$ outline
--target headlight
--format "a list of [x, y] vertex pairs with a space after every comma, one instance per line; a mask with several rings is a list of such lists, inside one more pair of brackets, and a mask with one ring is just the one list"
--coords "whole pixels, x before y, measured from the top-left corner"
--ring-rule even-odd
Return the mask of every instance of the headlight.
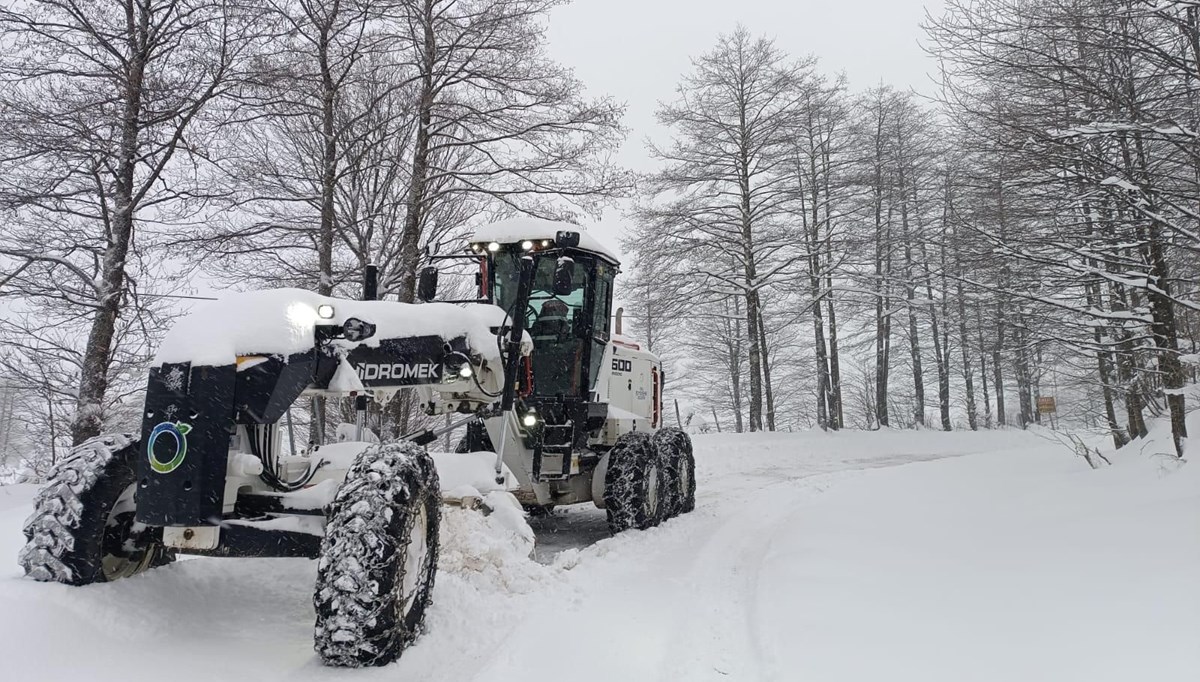
[[470, 378], [473, 374], [473, 369], [469, 364], [465, 364], [459, 371], [459, 376], [463, 378]]
[[534, 242], [526, 240], [521, 243], [521, 248], [526, 251], [531, 251], [534, 247]]
[[496, 252], [500, 250], [501, 246], [498, 242], [490, 242], [487, 247], [490, 252]]
[[322, 304], [317, 307], [317, 314], [320, 319], [332, 319], [335, 315], [335, 310], [334, 306], [327, 304]]
[[531, 410], [525, 414], [523, 418], [523, 422], [524, 426], [528, 427], [532, 427], [536, 426], [538, 421], [538, 417], [536, 413]]

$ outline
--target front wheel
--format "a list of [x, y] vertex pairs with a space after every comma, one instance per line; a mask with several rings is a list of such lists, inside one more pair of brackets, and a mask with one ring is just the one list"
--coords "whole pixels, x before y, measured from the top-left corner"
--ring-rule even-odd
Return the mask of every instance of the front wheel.
[[27, 543], [17, 558], [28, 576], [41, 581], [80, 585], [111, 581], [135, 575], [175, 560], [173, 552], [162, 545], [161, 530], [136, 523], [134, 497], [136, 486], [135, 461], [140, 452], [139, 439], [128, 434], [95, 437], [78, 446], [52, 470], [46, 484], [34, 499], [34, 511], [23, 528]]
[[358, 457], [333, 501], [320, 555], [314, 601], [316, 611], [315, 648], [324, 664], [342, 667], [382, 666], [395, 661], [420, 634], [433, 589], [437, 563], [440, 514], [440, 487], [433, 461], [421, 446], [406, 441], [370, 447]]

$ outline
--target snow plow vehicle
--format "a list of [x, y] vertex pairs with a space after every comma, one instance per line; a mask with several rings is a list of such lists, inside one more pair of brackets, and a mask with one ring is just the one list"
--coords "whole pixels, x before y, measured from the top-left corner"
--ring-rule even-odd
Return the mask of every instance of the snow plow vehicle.
[[[530, 510], [590, 502], [605, 510], [612, 532], [650, 527], [694, 507], [694, 462], [688, 434], [662, 425], [662, 364], [651, 352], [612, 331], [612, 299], [618, 259], [578, 227], [548, 221], [520, 219], [482, 227], [461, 254], [437, 256], [419, 274], [418, 305], [376, 300], [368, 278], [362, 300], [334, 299], [295, 289], [234, 294], [181, 318], [167, 334], [150, 369], [141, 433], [102, 436], [83, 443], [55, 467], [34, 503], [19, 561], [32, 579], [78, 585], [117, 580], [168, 564], [179, 554], [225, 557], [304, 557], [317, 559], [315, 649], [325, 665], [353, 667], [388, 664], [420, 634], [436, 576], [442, 503], [479, 505], [479, 490], [440, 480], [440, 460], [425, 449], [441, 435], [466, 426], [460, 452], [473, 454], [496, 484]], [[385, 402], [400, 390], [413, 390], [427, 415], [450, 415], [445, 426], [374, 444], [363, 421], [368, 399]], [[351, 397], [358, 417], [351, 441], [327, 445], [315, 419], [308, 446], [297, 451], [290, 410], [299, 400], [319, 401]], [[438, 262], [456, 258], [475, 271], [476, 299], [437, 303]]]

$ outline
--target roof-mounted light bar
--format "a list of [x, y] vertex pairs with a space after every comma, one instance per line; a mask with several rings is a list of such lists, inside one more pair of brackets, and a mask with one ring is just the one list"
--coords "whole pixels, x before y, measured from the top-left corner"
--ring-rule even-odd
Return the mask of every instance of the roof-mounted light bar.
[[[554, 247], [565, 248], [578, 248], [581, 241], [580, 233], [576, 231], [559, 231], [554, 239], [523, 239], [512, 243], [524, 251], [535, 251]], [[509, 244], [496, 241], [476, 242], [470, 244], [471, 250], [476, 253], [490, 252], [496, 253]]]

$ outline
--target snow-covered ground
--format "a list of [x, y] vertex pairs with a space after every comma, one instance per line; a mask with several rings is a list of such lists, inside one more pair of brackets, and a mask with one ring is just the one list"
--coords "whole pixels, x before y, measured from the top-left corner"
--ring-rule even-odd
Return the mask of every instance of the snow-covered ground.
[[15, 680], [305, 680], [660, 680], [1065, 681], [1200, 680], [1200, 463], [1174, 470], [1149, 447], [1115, 457], [1116, 466], [1093, 471], [1065, 447], [1032, 433], [883, 433], [719, 435], [697, 438], [698, 508], [655, 529], [608, 538], [599, 510], [579, 509], [532, 521], [539, 539], [534, 560], [523, 557], [524, 542], [468, 511], [447, 512], [445, 546], [427, 634], [394, 667], [342, 672], [319, 667], [311, 651], [313, 561], [189, 559], [125, 582], [76, 589], [21, 579], [15, 562], [32, 487], [0, 486], [0, 678]]

